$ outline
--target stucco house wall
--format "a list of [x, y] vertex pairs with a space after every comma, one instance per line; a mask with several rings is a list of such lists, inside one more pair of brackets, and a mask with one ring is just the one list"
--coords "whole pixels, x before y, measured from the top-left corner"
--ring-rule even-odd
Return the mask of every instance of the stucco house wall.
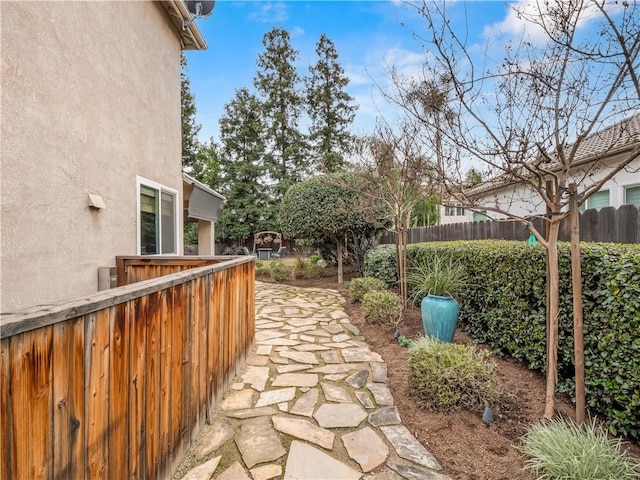
[[[180, 37], [164, 5], [157, 2], [3, 2], [0, 6], [2, 56], [1, 155], [0, 193], [1, 197], [1, 285], [0, 312], [7, 313], [16, 309], [97, 292], [98, 267], [113, 266], [115, 255], [137, 254], [137, 178], [142, 177], [177, 191], [180, 199], [182, 194], [180, 115]], [[88, 194], [99, 194], [106, 208], [95, 209], [88, 206]], [[182, 232], [178, 227], [178, 253], [182, 247]], [[178, 225], [182, 225], [182, 207], [177, 210]]]
[[[478, 197], [478, 204], [506, 209], [514, 215], [525, 217], [545, 213], [546, 208], [539, 195], [530, 186], [519, 184], [484, 193]], [[625, 204], [625, 189], [640, 186], [640, 159], [636, 159], [605, 183], [599, 191], [609, 190], [609, 206], [617, 208]], [[591, 185], [601, 180], [611, 169], [604, 167], [587, 174], [583, 168], [577, 168], [571, 177], [578, 185]], [[488, 212], [489, 216], [494, 219], [501, 219], [506, 218], [504, 214]], [[606, 164], [615, 164], [618, 157], [607, 160]], [[473, 217], [467, 221], [473, 221]]]

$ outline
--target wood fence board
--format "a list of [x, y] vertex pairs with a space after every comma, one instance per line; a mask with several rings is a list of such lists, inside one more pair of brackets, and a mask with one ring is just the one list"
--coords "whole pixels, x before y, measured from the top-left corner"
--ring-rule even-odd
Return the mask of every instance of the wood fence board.
[[200, 317], [201, 313], [197, 299], [197, 287], [194, 281], [191, 285], [191, 297], [190, 301], [191, 305], [191, 321], [189, 325], [190, 333], [190, 355], [191, 365], [190, 379], [191, 389], [189, 394], [190, 410], [190, 425], [195, 426], [190, 433], [190, 441], [194, 441], [196, 433], [200, 426], [199, 419], [199, 374], [200, 348], [199, 327], [201, 318]]
[[199, 347], [198, 351], [199, 355], [198, 366], [198, 425], [204, 425], [206, 421], [207, 386], [207, 347], [208, 343], [207, 328], [208, 303], [206, 300], [206, 277], [201, 277], [194, 282], [196, 290], [196, 301], [198, 312], [198, 331]]
[[223, 331], [224, 327], [223, 320], [226, 313], [224, 301], [226, 286], [226, 277], [225, 272], [216, 272], [214, 275], [214, 280], [216, 296], [216, 305], [214, 317], [215, 321], [215, 335], [212, 340], [212, 348], [213, 354], [216, 359], [215, 378], [215, 394], [216, 398], [221, 398], [224, 392], [223, 386], [224, 366], [224, 344]]
[[85, 364], [89, 373], [87, 377], [85, 395], [86, 393], [87, 425], [86, 437], [87, 457], [87, 478], [109, 478], [108, 463], [109, 397], [108, 393], [109, 383], [109, 352], [110, 308], [86, 316], [85, 327], [85, 338], [87, 347], [85, 351]]
[[70, 408], [71, 400], [70, 384], [72, 379], [72, 344], [73, 340], [72, 321], [58, 323], [53, 326], [53, 365], [52, 369], [55, 373], [55, 382], [53, 382], [53, 474], [54, 478], [71, 478], [70, 474], [72, 459], [71, 446], [72, 424]]
[[0, 478], [9, 479], [14, 477], [13, 472], [12, 448], [11, 423], [11, 400], [9, 394], [9, 387], [11, 383], [11, 368], [10, 341], [8, 338], [0, 340]]
[[207, 377], [206, 381], [207, 407], [207, 422], [211, 424], [214, 419], [214, 410], [217, 404], [218, 400], [216, 396], [215, 381], [216, 377], [215, 370], [217, 360], [216, 335], [216, 326], [217, 322], [216, 313], [216, 305], [217, 301], [215, 287], [215, 274], [211, 274], [206, 277], [206, 300], [208, 304], [207, 336], [208, 340], [207, 347]]
[[146, 478], [156, 478], [158, 473], [159, 443], [160, 373], [160, 292], [149, 295], [146, 314], [147, 346], [147, 377], [145, 393], [146, 411], [145, 421], [146, 465]]
[[182, 406], [182, 417], [180, 429], [183, 443], [189, 446], [191, 439], [191, 434], [190, 427], [192, 418], [190, 397], [192, 380], [191, 377], [191, 331], [190, 327], [192, 311], [192, 298], [191, 296], [192, 282], [184, 286], [181, 298], [182, 298], [182, 353], [181, 373], [183, 381], [181, 390]]
[[175, 471], [179, 465], [186, 451], [188, 444], [186, 441], [186, 432], [187, 426], [183, 418], [183, 387], [185, 380], [182, 374], [183, 370], [182, 366], [183, 354], [183, 317], [184, 291], [186, 290], [183, 285], [177, 285], [171, 289], [172, 297], [173, 295], [171, 307], [172, 318], [170, 335], [173, 340], [171, 352], [171, 429], [171, 437], [170, 441], [172, 446], [170, 452], [171, 470]]
[[171, 425], [172, 409], [172, 390], [171, 388], [172, 380], [171, 376], [172, 346], [173, 339], [172, 334], [172, 324], [173, 322], [172, 309], [173, 286], [172, 289], [161, 291], [161, 304], [160, 308], [161, 314], [160, 343], [160, 408], [159, 413], [160, 417], [159, 428], [160, 451], [158, 477], [163, 478], [170, 476], [170, 454], [172, 447]]
[[130, 319], [130, 351], [129, 355], [130, 367], [129, 373], [130, 377], [129, 412], [130, 423], [129, 428], [129, 443], [130, 447], [129, 466], [129, 478], [140, 479], [146, 478], [145, 466], [146, 446], [145, 428], [146, 406], [145, 398], [146, 384], [145, 372], [147, 367], [146, 338], [146, 321], [147, 297], [142, 297], [133, 301], [133, 308], [130, 307], [134, 314]]
[[69, 321], [71, 326], [72, 349], [71, 353], [70, 390], [69, 407], [72, 425], [71, 436], [71, 452], [72, 458], [69, 478], [82, 478], [86, 470], [87, 454], [85, 432], [88, 427], [85, 398], [85, 377], [89, 374], [84, 362], [85, 356], [85, 317], [81, 316]]
[[109, 410], [110, 423], [109, 434], [109, 452], [120, 452], [111, 458], [109, 473], [110, 477], [123, 479], [128, 477], [129, 469], [129, 455], [130, 451], [128, 426], [129, 426], [129, 353], [129, 303], [124, 303], [112, 308], [110, 331], [110, 345]]
[[11, 362], [13, 367], [10, 380], [13, 435], [10, 442], [13, 447], [13, 456], [15, 463], [12, 467], [14, 478], [23, 479], [48, 478], [52, 472], [52, 444], [53, 436], [51, 430], [52, 394], [51, 375], [53, 327], [45, 327], [13, 338], [10, 344]]

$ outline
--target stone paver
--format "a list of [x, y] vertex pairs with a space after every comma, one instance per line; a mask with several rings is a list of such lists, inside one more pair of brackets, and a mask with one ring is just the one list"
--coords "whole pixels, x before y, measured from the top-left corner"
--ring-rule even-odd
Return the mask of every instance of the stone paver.
[[319, 450], [304, 443], [297, 441], [293, 441], [291, 446], [285, 469], [285, 480], [326, 480], [330, 479], [351, 480], [358, 480], [362, 475], [360, 472], [350, 467]]
[[270, 421], [265, 417], [259, 417], [244, 422], [235, 440], [243, 460], [249, 469], [258, 464], [273, 461], [283, 456], [286, 452], [282, 446], [278, 437], [271, 425]]
[[437, 461], [402, 424], [387, 383], [387, 367], [378, 353], [372, 352], [342, 307], [344, 300], [336, 290], [304, 289], [287, 286], [256, 283], [256, 348], [220, 403], [212, 426], [191, 448], [192, 452], [184, 458], [196, 459], [196, 464], [183, 478], [191, 479], [248, 480], [292, 479], [303, 480], [351, 479], [376, 480], [447, 480]]

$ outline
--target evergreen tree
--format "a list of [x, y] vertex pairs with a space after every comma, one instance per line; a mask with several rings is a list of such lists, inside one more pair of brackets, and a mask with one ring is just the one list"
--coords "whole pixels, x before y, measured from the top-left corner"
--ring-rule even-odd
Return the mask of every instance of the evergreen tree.
[[194, 178], [215, 190], [219, 190], [223, 187], [222, 174], [220, 162], [221, 155], [219, 151], [220, 147], [216, 144], [212, 137], [208, 143], [200, 144], [196, 154], [192, 172], [190, 173]]
[[181, 106], [182, 140], [182, 166], [188, 173], [192, 172], [196, 159], [199, 146], [197, 137], [201, 127], [196, 121], [196, 113], [195, 98], [190, 90], [190, 81], [187, 71], [187, 61], [183, 54], [181, 60]]
[[300, 78], [295, 68], [295, 63], [298, 58], [298, 52], [291, 47], [289, 32], [279, 28], [274, 28], [263, 37], [264, 52], [259, 55], [257, 62], [259, 69], [254, 80], [254, 85], [262, 100], [262, 111], [266, 128], [264, 132], [267, 151], [265, 162], [269, 175], [274, 183], [273, 200], [279, 202], [283, 197], [289, 186], [303, 179], [307, 171], [305, 140], [298, 127], [303, 98], [299, 90]]
[[350, 152], [354, 140], [348, 129], [354, 119], [357, 106], [352, 104], [353, 98], [344, 90], [350, 81], [345, 75], [342, 67], [338, 62], [338, 55], [333, 42], [323, 32], [316, 46], [317, 63], [310, 67], [310, 76], [305, 79], [306, 87], [306, 98], [309, 109], [309, 115], [311, 119], [310, 140], [313, 149], [314, 167], [324, 173], [334, 172], [343, 168], [345, 163], [344, 154]]
[[260, 104], [257, 98], [244, 87], [236, 91], [236, 96], [225, 106], [225, 110], [220, 122], [222, 180], [226, 188], [221, 189], [227, 200], [219, 222], [221, 227], [218, 231], [223, 241], [228, 240], [242, 242], [257, 232], [265, 228], [267, 199], [264, 184], [265, 169], [263, 163], [265, 148], [263, 137], [263, 127], [260, 114]]

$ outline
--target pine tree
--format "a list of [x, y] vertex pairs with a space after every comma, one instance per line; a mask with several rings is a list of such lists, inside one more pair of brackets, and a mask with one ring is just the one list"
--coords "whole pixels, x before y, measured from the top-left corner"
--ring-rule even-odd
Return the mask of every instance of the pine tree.
[[262, 100], [262, 110], [266, 127], [264, 132], [267, 150], [265, 161], [271, 179], [274, 183], [273, 199], [277, 203], [282, 199], [289, 186], [303, 179], [307, 172], [307, 166], [305, 140], [298, 127], [303, 102], [303, 98], [299, 90], [300, 78], [295, 67], [299, 52], [291, 47], [289, 33], [284, 29], [274, 28], [263, 37], [264, 52], [259, 55], [257, 62], [259, 69], [254, 80], [254, 85]]
[[225, 187], [222, 192], [228, 199], [218, 224], [222, 227], [218, 230], [223, 240], [242, 242], [265, 227], [265, 209], [267, 202], [264, 184], [265, 168], [263, 163], [265, 148], [263, 137], [263, 127], [260, 115], [260, 101], [244, 87], [236, 91], [236, 95], [225, 107], [224, 113], [220, 120], [220, 133], [222, 149], [220, 163], [222, 167], [222, 177]]
[[323, 33], [316, 45], [317, 63], [310, 67], [310, 76], [305, 79], [306, 87], [306, 98], [309, 108], [309, 115], [311, 119], [310, 140], [313, 149], [314, 167], [322, 173], [334, 172], [344, 167], [345, 163], [344, 155], [350, 152], [354, 140], [348, 129], [354, 119], [357, 106], [352, 104], [353, 98], [344, 90], [350, 81], [345, 75], [342, 67], [338, 61], [338, 55], [333, 42]]
[[196, 113], [195, 98], [190, 90], [190, 81], [187, 70], [187, 61], [183, 54], [181, 60], [181, 110], [182, 132], [182, 163], [183, 169], [190, 173], [194, 167], [199, 146], [197, 137], [201, 127], [196, 121]]

